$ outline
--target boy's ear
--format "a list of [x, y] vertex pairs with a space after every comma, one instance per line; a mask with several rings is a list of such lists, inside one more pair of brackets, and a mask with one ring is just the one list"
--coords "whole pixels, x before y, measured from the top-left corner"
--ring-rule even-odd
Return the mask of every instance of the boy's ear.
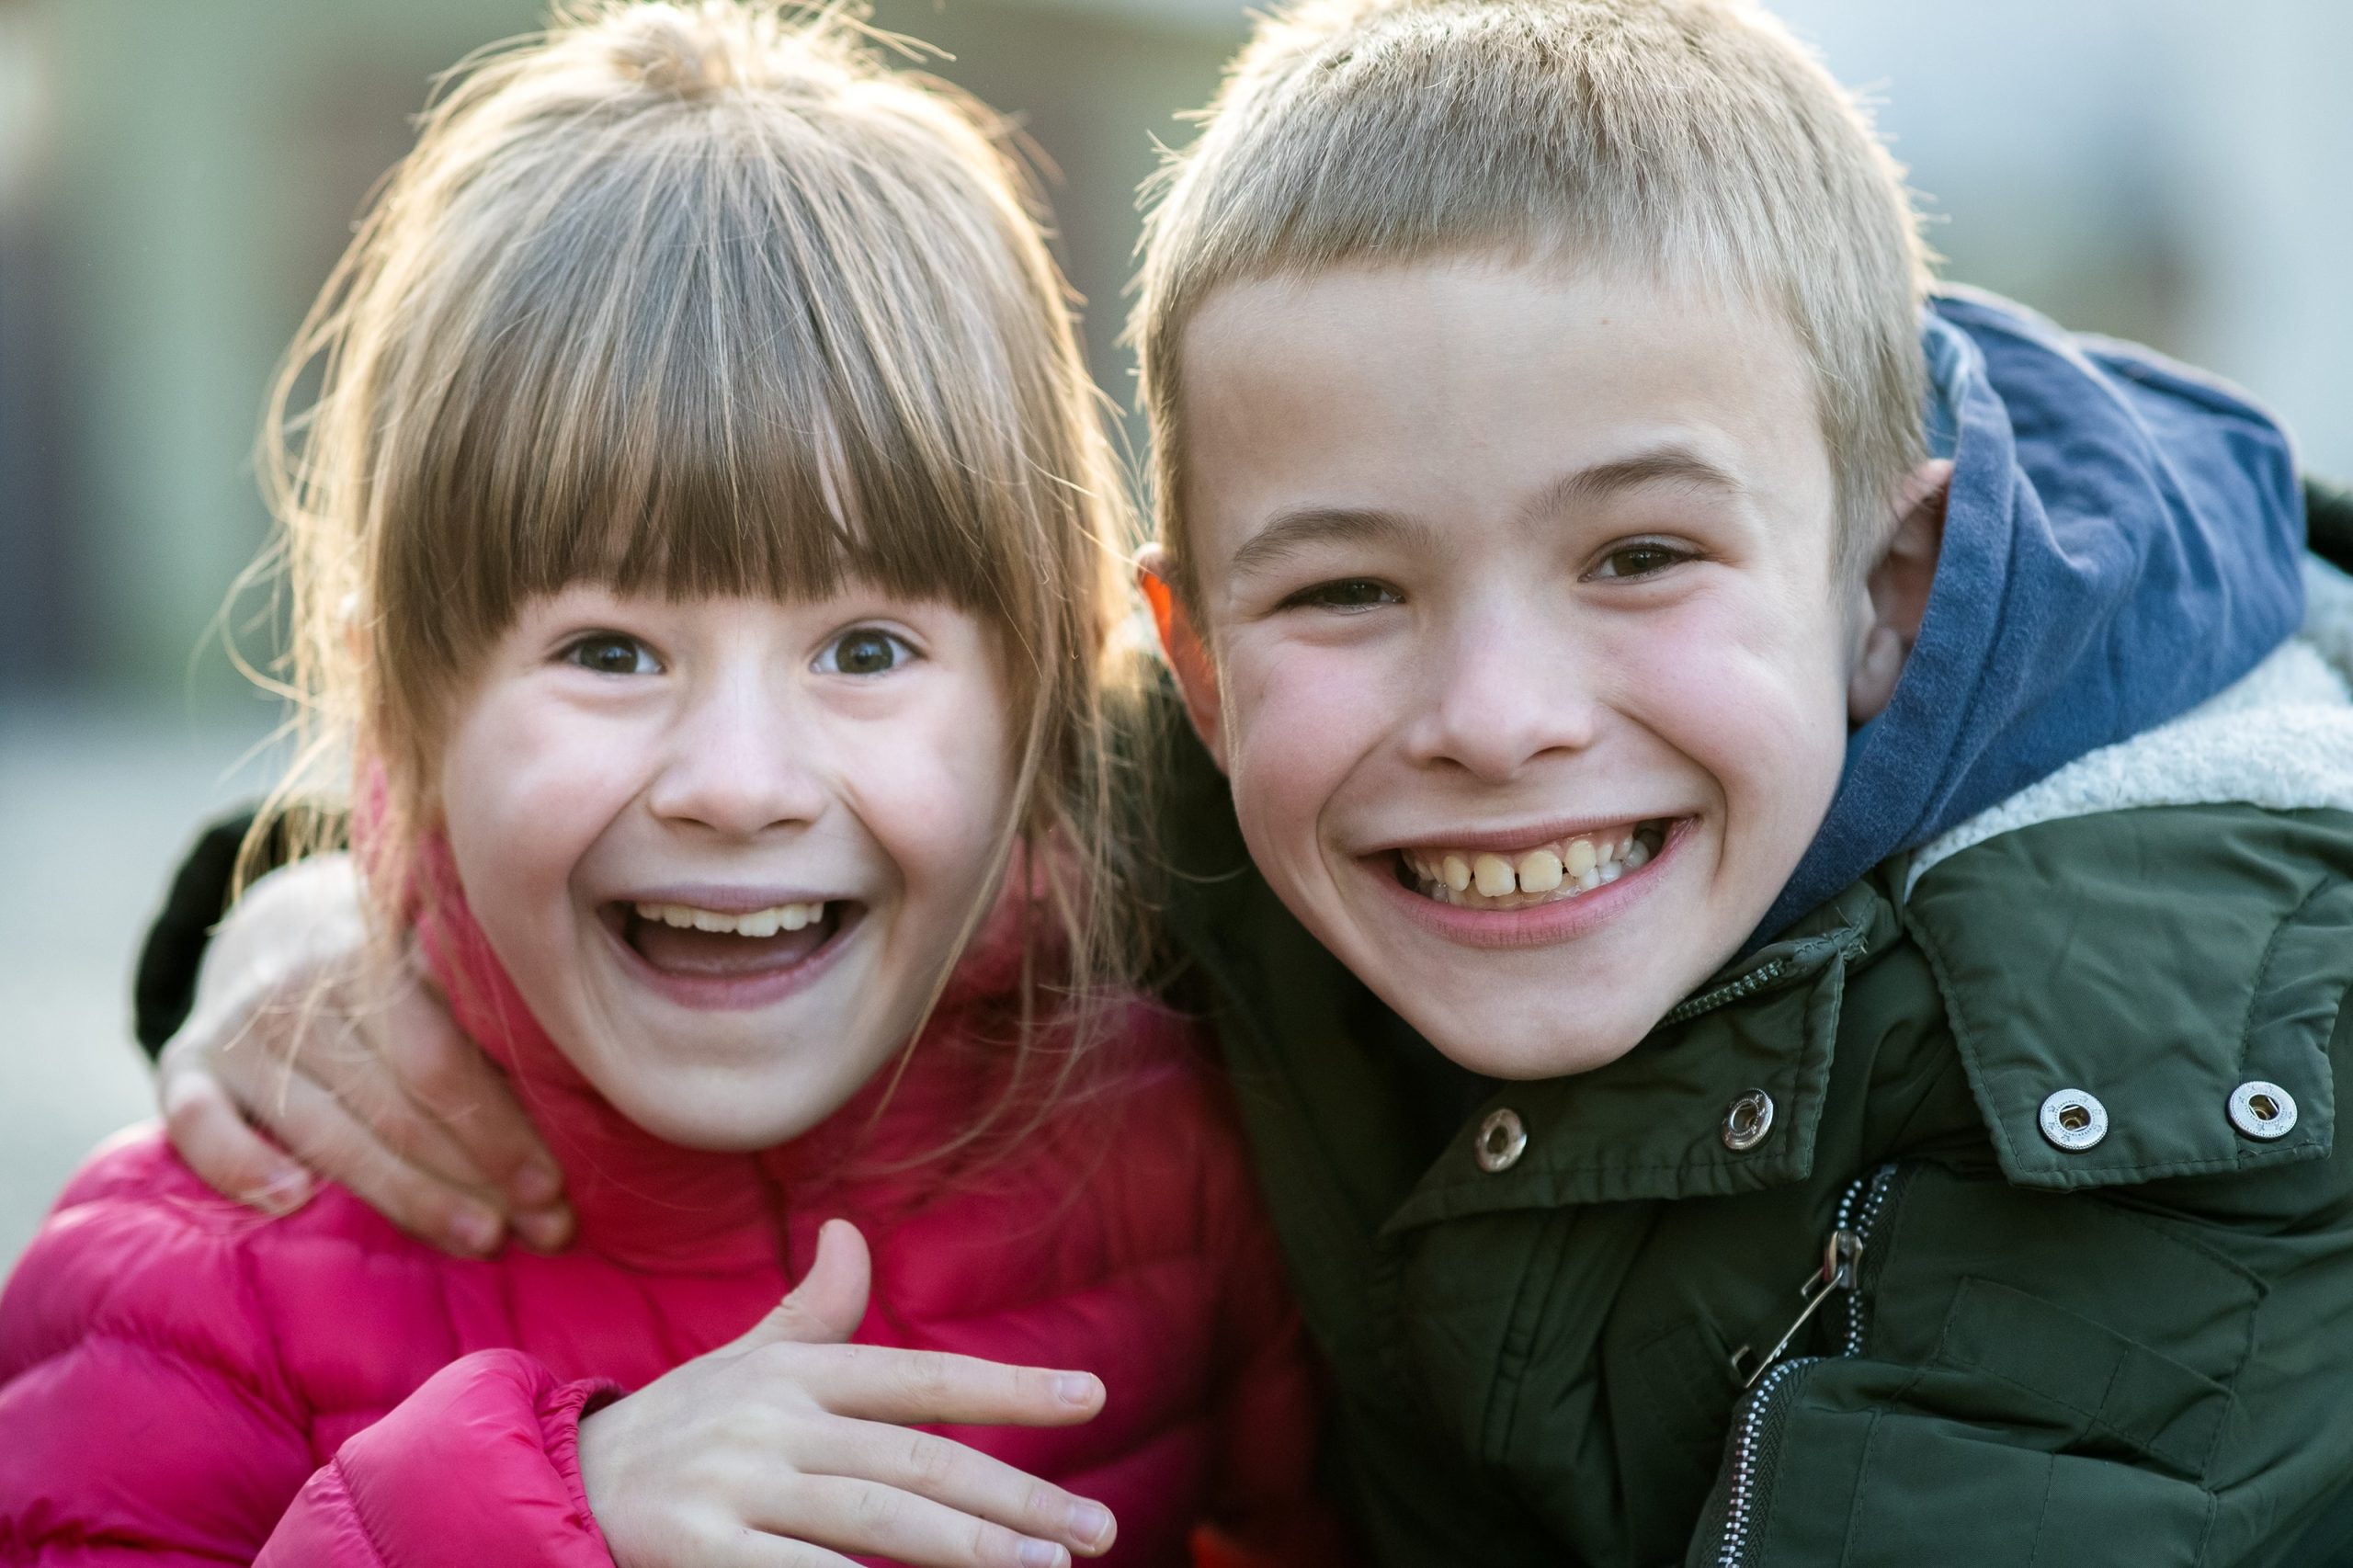
[[1174, 588], [1165, 550], [1154, 543], [1139, 552], [1136, 580], [1150, 608], [1161, 647], [1176, 683], [1191, 724], [1221, 770], [1225, 767], [1222, 726], [1222, 701], [1214, 663], [1189, 614]]
[[1923, 622], [1940, 552], [1946, 504], [1953, 466], [1949, 460], [1932, 460], [1912, 470], [1899, 488], [1896, 503], [1898, 520], [1881, 556], [1870, 568], [1862, 585], [1867, 599], [1850, 672], [1847, 699], [1850, 722], [1858, 726], [1877, 716], [1891, 699]]

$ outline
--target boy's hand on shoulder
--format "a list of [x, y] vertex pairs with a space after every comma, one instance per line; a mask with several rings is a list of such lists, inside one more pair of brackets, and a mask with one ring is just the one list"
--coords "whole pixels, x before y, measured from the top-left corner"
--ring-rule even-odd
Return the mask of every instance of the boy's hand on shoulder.
[[339, 1182], [404, 1231], [449, 1252], [477, 1256], [494, 1250], [506, 1225], [528, 1245], [552, 1250], [570, 1238], [560, 1173], [500, 1074], [459, 1029], [416, 962], [369, 981], [360, 896], [347, 855], [308, 858], [262, 878], [238, 902], [208, 946], [192, 1013], [159, 1058], [159, 1096], [172, 1146], [201, 1179], [224, 1195], [273, 1214], [290, 1212], [312, 1196], [318, 1175]]
[[1063, 1426], [1091, 1420], [1103, 1407], [1103, 1385], [1091, 1374], [1009, 1366], [960, 1356], [846, 1344], [866, 1310], [870, 1271], [868, 1249], [855, 1226], [835, 1220], [822, 1229], [815, 1260], [797, 1289], [743, 1338], [688, 1363], [582, 1421], [578, 1448], [584, 1490], [619, 1568], [718, 1563], [852, 1568], [845, 1552], [876, 1554], [927, 1568], [1053, 1568], [1108, 1548], [1115, 1531], [1108, 1510], [947, 1438], [907, 1429], [913, 1424]]

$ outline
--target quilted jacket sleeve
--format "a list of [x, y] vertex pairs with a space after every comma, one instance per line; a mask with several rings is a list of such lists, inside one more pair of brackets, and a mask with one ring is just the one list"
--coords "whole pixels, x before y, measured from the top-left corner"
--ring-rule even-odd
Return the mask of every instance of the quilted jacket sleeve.
[[615, 1392], [606, 1383], [559, 1381], [542, 1364], [517, 1351], [487, 1351], [468, 1356], [442, 1370], [388, 1415], [347, 1441], [331, 1462], [310, 1477], [256, 1562], [269, 1568], [318, 1564], [419, 1568], [428, 1564], [533, 1564], [550, 1568], [611, 1568], [582, 1488], [575, 1448], [582, 1411]]
[[0, 1563], [85, 1568], [105, 1564], [293, 1563], [398, 1568], [455, 1562], [611, 1568], [580, 1489], [574, 1443], [582, 1407], [605, 1389], [562, 1382], [520, 1353], [485, 1352], [453, 1363], [319, 1468], [307, 1398], [289, 1376], [273, 1338], [266, 1222], [201, 1192], [150, 1136], [101, 1156], [76, 1179], [0, 1293]]

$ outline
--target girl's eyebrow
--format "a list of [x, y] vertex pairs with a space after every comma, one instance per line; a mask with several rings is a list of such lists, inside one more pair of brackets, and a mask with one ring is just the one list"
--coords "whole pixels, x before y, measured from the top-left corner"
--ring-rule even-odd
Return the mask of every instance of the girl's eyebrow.
[[1228, 562], [1229, 574], [1239, 578], [1265, 573], [1313, 545], [1331, 543], [1399, 545], [1426, 548], [1436, 541], [1435, 530], [1419, 519], [1384, 509], [1322, 506], [1308, 506], [1283, 510], [1234, 551]]

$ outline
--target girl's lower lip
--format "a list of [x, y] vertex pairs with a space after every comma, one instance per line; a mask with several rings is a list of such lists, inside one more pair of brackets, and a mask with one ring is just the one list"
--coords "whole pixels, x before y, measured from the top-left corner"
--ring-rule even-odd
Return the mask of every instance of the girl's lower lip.
[[1401, 884], [1393, 871], [1394, 855], [1384, 855], [1361, 862], [1375, 883], [1412, 919], [1439, 937], [1463, 946], [1486, 949], [1518, 949], [1553, 945], [1575, 940], [1622, 914], [1656, 886], [1659, 870], [1674, 858], [1681, 841], [1697, 823], [1687, 817], [1676, 823], [1654, 855], [1643, 867], [1576, 897], [1506, 910], [1473, 909], [1445, 903]]
[[861, 906], [842, 917], [840, 928], [804, 959], [772, 970], [740, 975], [686, 975], [662, 970], [648, 962], [608, 920], [595, 922], [619, 957], [620, 964], [628, 977], [677, 1006], [699, 1011], [748, 1011], [776, 1004], [815, 983], [831, 967], [866, 913]]

